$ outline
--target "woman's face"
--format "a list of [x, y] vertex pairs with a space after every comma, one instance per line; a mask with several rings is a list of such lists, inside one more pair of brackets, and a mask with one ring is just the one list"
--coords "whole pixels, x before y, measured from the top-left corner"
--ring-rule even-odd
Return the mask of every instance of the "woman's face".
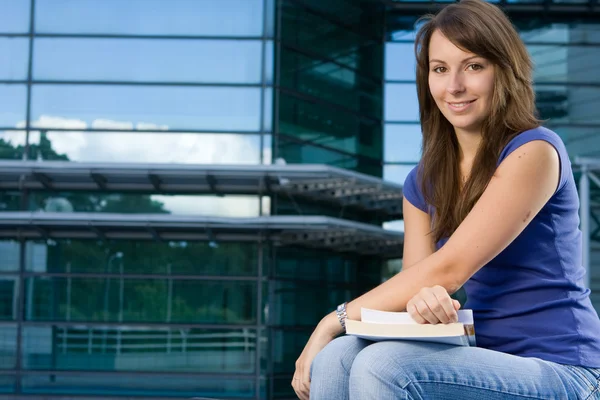
[[457, 133], [469, 133], [480, 134], [482, 123], [490, 113], [492, 96], [494, 87], [494, 65], [484, 58], [462, 50], [456, 46], [437, 29], [432, 35], [429, 47], [429, 89], [438, 107], [446, 118], [454, 127]]

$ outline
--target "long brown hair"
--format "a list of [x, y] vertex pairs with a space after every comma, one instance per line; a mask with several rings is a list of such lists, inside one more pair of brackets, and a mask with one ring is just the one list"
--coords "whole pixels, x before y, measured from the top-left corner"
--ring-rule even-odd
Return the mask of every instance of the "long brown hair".
[[[436, 15], [427, 15], [420, 19], [426, 21], [420, 28], [416, 37], [415, 50], [417, 59], [416, 78], [423, 142], [423, 153], [419, 168], [419, 183], [425, 199], [433, 208], [432, 233], [436, 241], [451, 235], [473, 207], [487, 186], [496, 168], [498, 158], [505, 145], [518, 134], [526, 130], [539, 126], [540, 122], [536, 117], [535, 98], [532, 82], [532, 63], [525, 46], [509, 20], [499, 8], [482, 0], [463, 0], [445, 7]], [[429, 65], [429, 45], [432, 34], [437, 30], [458, 47], [489, 60], [495, 67], [495, 79], [490, 114], [482, 127], [482, 139], [474, 161], [470, 176], [462, 189], [459, 159], [459, 145], [453, 127], [437, 106], [430, 92], [428, 83]]]

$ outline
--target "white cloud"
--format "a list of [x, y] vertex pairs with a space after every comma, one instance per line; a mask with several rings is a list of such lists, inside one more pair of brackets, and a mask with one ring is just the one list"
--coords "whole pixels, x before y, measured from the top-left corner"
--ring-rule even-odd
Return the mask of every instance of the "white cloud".
[[97, 119], [92, 122], [91, 127], [94, 129], [104, 129], [127, 130], [132, 130], [134, 126], [133, 122], [125, 121], [126, 122], [121, 121], [117, 121], [104, 119]]
[[404, 232], [404, 221], [402, 220], [394, 220], [396, 221], [391, 221], [383, 223], [383, 229], [394, 231]]
[[187, 196], [179, 195], [175, 196], [153, 195], [152, 199], [160, 202], [164, 204], [165, 208], [174, 214], [193, 215], [199, 215], [221, 217], [255, 217], [259, 215], [259, 200], [257, 196], [236, 196], [228, 197], [206, 196]]
[[[143, 132], [120, 132], [84, 131], [88, 127], [84, 121], [53, 116], [44, 115], [32, 123], [32, 127], [50, 128], [45, 132], [53, 147], [59, 154], [66, 154], [71, 161], [88, 162], [112, 162], [206, 164], [241, 164], [254, 165], [260, 163], [260, 140], [258, 135], [191, 133], [167, 132], [168, 126], [159, 126], [149, 123], [140, 122], [135, 126], [149, 129]], [[180, 214], [197, 214], [219, 216], [258, 216], [259, 197], [241, 196], [231, 197], [197, 196], [168, 196], [156, 195], [151, 197], [162, 202], [169, 211]], [[129, 130], [134, 128], [132, 122], [99, 119], [91, 122], [91, 127], [98, 129], [108, 129]], [[40, 143], [40, 131], [32, 131], [30, 135], [30, 143]], [[270, 161], [270, 145], [264, 143], [267, 148], [265, 163]], [[24, 135], [15, 132], [12, 137], [23, 141]], [[52, 129], [75, 129], [67, 131], [58, 131]], [[25, 126], [24, 122], [19, 124]]]

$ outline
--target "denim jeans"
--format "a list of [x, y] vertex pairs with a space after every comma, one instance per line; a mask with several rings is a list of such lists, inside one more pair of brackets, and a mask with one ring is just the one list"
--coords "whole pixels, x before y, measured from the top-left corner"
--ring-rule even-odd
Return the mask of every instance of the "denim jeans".
[[330, 343], [316, 356], [311, 368], [310, 400], [367, 400], [417, 399], [450, 400], [485, 400], [498, 399], [519, 400], [532, 399], [563, 400], [580, 399], [585, 400], [600, 399], [600, 369], [569, 366], [550, 362], [535, 358], [525, 358], [476, 347], [460, 347], [433, 343], [402, 341], [371, 342], [351, 336], [341, 336]]

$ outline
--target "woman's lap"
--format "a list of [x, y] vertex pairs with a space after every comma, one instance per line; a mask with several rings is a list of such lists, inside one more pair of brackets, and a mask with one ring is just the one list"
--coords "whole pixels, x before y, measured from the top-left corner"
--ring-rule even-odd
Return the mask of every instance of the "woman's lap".
[[533, 358], [525, 358], [475, 347], [461, 347], [422, 342], [399, 341], [371, 342], [353, 337], [345, 336], [330, 343], [313, 362], [311, 392], [315, 389], [315, 398], [326, 398], [334, 393], [341, 394], [335, 398], [366, 399], [406, 398], [411, 399], [504, 399], [591, 399], [600, 398], [597, 390], [599, 373], [576, 367], [569, 367]]

